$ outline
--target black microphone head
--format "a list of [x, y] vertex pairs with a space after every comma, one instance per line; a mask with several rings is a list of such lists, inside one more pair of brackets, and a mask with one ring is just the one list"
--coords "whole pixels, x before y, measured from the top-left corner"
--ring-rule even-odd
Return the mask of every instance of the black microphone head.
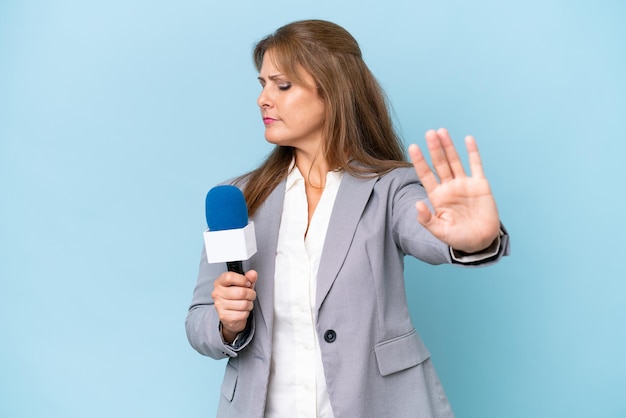
[[240, 189], [231, 185], [221, 185], [213, 188], [207, 193], [205, 207], [207, 224], [210, 231], [214, 231], [245, 228], [248, 223], [248, 213], [246, 203], [242, 193]]

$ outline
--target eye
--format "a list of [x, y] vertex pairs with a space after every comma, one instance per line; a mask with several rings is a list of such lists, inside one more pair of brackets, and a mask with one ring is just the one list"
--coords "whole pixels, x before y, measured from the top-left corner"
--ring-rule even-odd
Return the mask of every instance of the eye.
[[292, 83], [282, 83], [278, 85], [279, 90], [284, 91], [286, 91], [290, 89], [292, 85], [290, 84]]

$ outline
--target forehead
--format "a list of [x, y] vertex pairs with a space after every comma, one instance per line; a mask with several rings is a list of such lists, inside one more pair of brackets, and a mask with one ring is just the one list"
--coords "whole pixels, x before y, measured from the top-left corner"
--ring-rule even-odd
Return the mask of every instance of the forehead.
[[284, 59], [284, 57], [272, 50], [269, 50], [264, 53], [261, 67], [259, 71], [259, 76], [264, 78], [275, 75], [283, 75], [291, 79], [292, 81], [310, 85], [315, 85], [315, 79], [305, 68], [289, 59]]
[[283, 73], [281, 66], [277, 59], [275, 54], [269, 51], [264, 54], [262, 61], [262, 65], [259, 71], [260, 74], [267, 73]]

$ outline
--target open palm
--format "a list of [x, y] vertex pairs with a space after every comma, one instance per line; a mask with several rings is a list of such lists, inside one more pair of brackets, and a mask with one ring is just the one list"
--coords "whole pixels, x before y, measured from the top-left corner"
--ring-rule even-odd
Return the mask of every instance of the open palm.
[[488, 182], [484, 175], [480, 156], [474, 138], [470, 136], [465, 138], [469, 157], [470, 175], [466, 174], [461, 161], [447, 130], [440, 129], [436, 131], [431, 130], [426, 133], [426, 140], [434, 171], [430, 168], [418, 146], [413, 144], [409, 148], [409, 153], [416, 171], [427, 193], [434, 212], [422, 201], [416, 203], [418, 214], [418, 221], [436, 237], [454, 249], [469, 253], [477, 252], [486, 248], [496, 239], [501, 229], [497, 207]]

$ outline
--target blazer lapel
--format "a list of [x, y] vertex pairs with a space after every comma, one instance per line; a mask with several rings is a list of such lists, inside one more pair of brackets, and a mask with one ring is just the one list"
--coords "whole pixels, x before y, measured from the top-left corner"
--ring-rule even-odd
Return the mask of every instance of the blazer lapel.
[[255, 230], [257, 245], [257, 254], [255, 254], [255, 266], [259, 275], [255, 287], [259, 309], [271, 338], [273, 326], [274, 286], [275, 266], [275, 258], [282, 211], [283, 207], [286, 182], [282, 181], [268, 197], [255, 216]]
[[354, 177], [345, 171], [340, 186], [334, 205], [329, 223], [317, 277], [316, 302], [316, 312], [319, 310], [341, 268], [353, 239], [359, 220], [372, 192], [374, 185], [378, 180], [377, 176], [363, 179]]

